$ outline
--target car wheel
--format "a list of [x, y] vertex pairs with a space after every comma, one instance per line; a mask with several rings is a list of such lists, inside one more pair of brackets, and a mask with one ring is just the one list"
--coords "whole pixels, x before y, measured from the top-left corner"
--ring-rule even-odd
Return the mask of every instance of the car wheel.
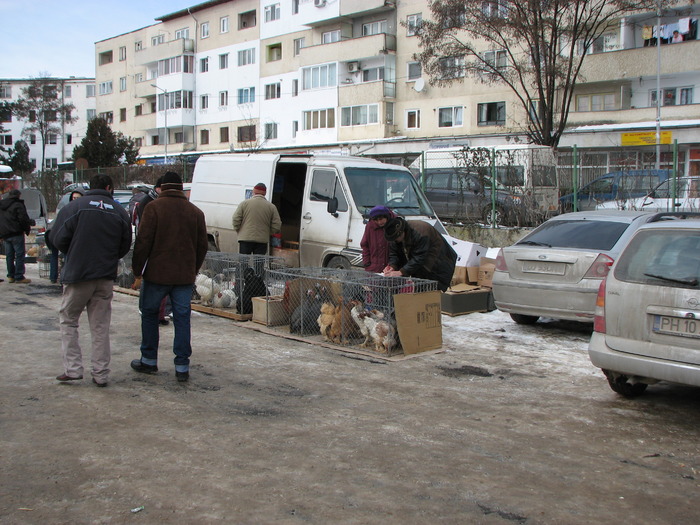
[[532, 325], [537, 322], [539, 318], [538, 316], [534, 316], [519, 314], [511, 313], [510, 316], [517, 324], [526, 325]]
[[492, 209], [490, 205], [484, 209], [483, 215], [485, 224], [489, 226], [494, 225], [494, 217], [495, 219], [495, 225], [502, 225], [504, 220], [505, 213], [502, 207], [496, 205], [495, 212], [492, 217]]
[[345, 257], [341, 256], [332, 256], [329, 260], [326, 266], [329, 268], [346, 269], [350, 269], [351, 265], [349, 261]]
[[612, 390], [617, 393], [625, 397], [636, 397], [642, 395], [645, 391], [648, 385], [645, 383], [628, 383], [628, 376], [607, 370], [603, 370], [604, 373]]

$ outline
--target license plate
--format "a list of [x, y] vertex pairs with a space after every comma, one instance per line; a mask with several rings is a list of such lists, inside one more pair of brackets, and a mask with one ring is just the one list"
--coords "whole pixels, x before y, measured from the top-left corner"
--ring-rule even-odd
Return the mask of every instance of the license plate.
[[700, 338], [700, 320], [696, 319], [655, 315], [652, 331], [659, 333], [689, 337]]
[[532, 273], [556, 275], [565, 275], [565, 265], [563, 263], [532, 261], [522, 261], [522, 271], [525, 273]]

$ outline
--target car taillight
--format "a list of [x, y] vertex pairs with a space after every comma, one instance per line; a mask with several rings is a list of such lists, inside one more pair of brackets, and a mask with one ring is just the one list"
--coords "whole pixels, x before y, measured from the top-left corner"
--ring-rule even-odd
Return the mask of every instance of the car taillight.
[[595, 278], [599, 279], [604, 278], [608, 275], [610, 268], [614, 261], [611, 257], [603, 254], [599, 254], [589, 269], [583, 277], [584, 278]]
[[606, 281], [604, 278], [600, 285], [597, 296], [596, 301], [594, 321], [594, 331], [605, 334], [606, 332], [605, 309], [605, 303]]
[[495, 264], [495, 270], [498, 271], [503, 271], [507, 272], [508, 268], [506, 262], [503, 251], [503, 249], [500, 249], [497, 256]]

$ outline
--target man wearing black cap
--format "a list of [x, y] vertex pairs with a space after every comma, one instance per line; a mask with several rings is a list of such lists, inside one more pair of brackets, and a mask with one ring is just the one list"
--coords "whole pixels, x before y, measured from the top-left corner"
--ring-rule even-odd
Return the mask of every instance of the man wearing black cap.
[[22, 199], [20, 190], [12, 189], [5, 198], [0, 201], [0, 236], [4, 241], [4, 248], [6, 256], [7, 274], [9, 283], [19, 283], [24, 284], [31, 283], [30, 279], [25, 278], [25, 235], [30, 233], [32, 222], [27, 213], [26, 207]]
[[270, 235], [281, 232], [281, 220], [276, 206], [266, 199], [266, 185], [262, 181], [253, 187], [253, 196], [239, 204], [233, 216], [233, 227], [238, 236], [239, 254], [256, 254], [263, 255], [267, 254]]
[[457, 259], [457, 255], [447, 241], [432, 225], [420, 220], [407, 221], [400, 217], [396, 217], [387, 222], [384, 228], [385, 237], [389, 242], [389, 263], [383, 272], [385, 276], [410, 276], [437, 281], [439, 290], [445, 291], [449, 288]]
[[168, 295], [171, 301], [174, 327], [173, 349], [176, 378], [180, 383], [189, 380], [190, 357], [192, 352], [191, 344], [190, 305], [195, 278], [204, 261], [208, 246], [205, 218], [203, 212], [189, 202], [183, 191], [182, 181], [178, 173], [168, 172], [163, 176], [160, 195], [144, 208], [138, 235], [135, 243], [132, 262], [134, 275], [137, 279], [143, 277], [141, 329], [141, 357], [132, 361], [131, 366], [136, 372], [152, 374], [158, 371], [157, 363], [159, 342], [158, 323], [158, 313], [162, 299]]

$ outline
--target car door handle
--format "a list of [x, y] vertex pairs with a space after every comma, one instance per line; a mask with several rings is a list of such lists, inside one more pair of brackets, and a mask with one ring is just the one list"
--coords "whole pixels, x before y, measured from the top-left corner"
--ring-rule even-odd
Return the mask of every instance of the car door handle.
[[311, 220], [312, 218], [312, 214], [311, 216], [310, 212], [307, 212], [303, 217], [303, 219], [307, 220]]

